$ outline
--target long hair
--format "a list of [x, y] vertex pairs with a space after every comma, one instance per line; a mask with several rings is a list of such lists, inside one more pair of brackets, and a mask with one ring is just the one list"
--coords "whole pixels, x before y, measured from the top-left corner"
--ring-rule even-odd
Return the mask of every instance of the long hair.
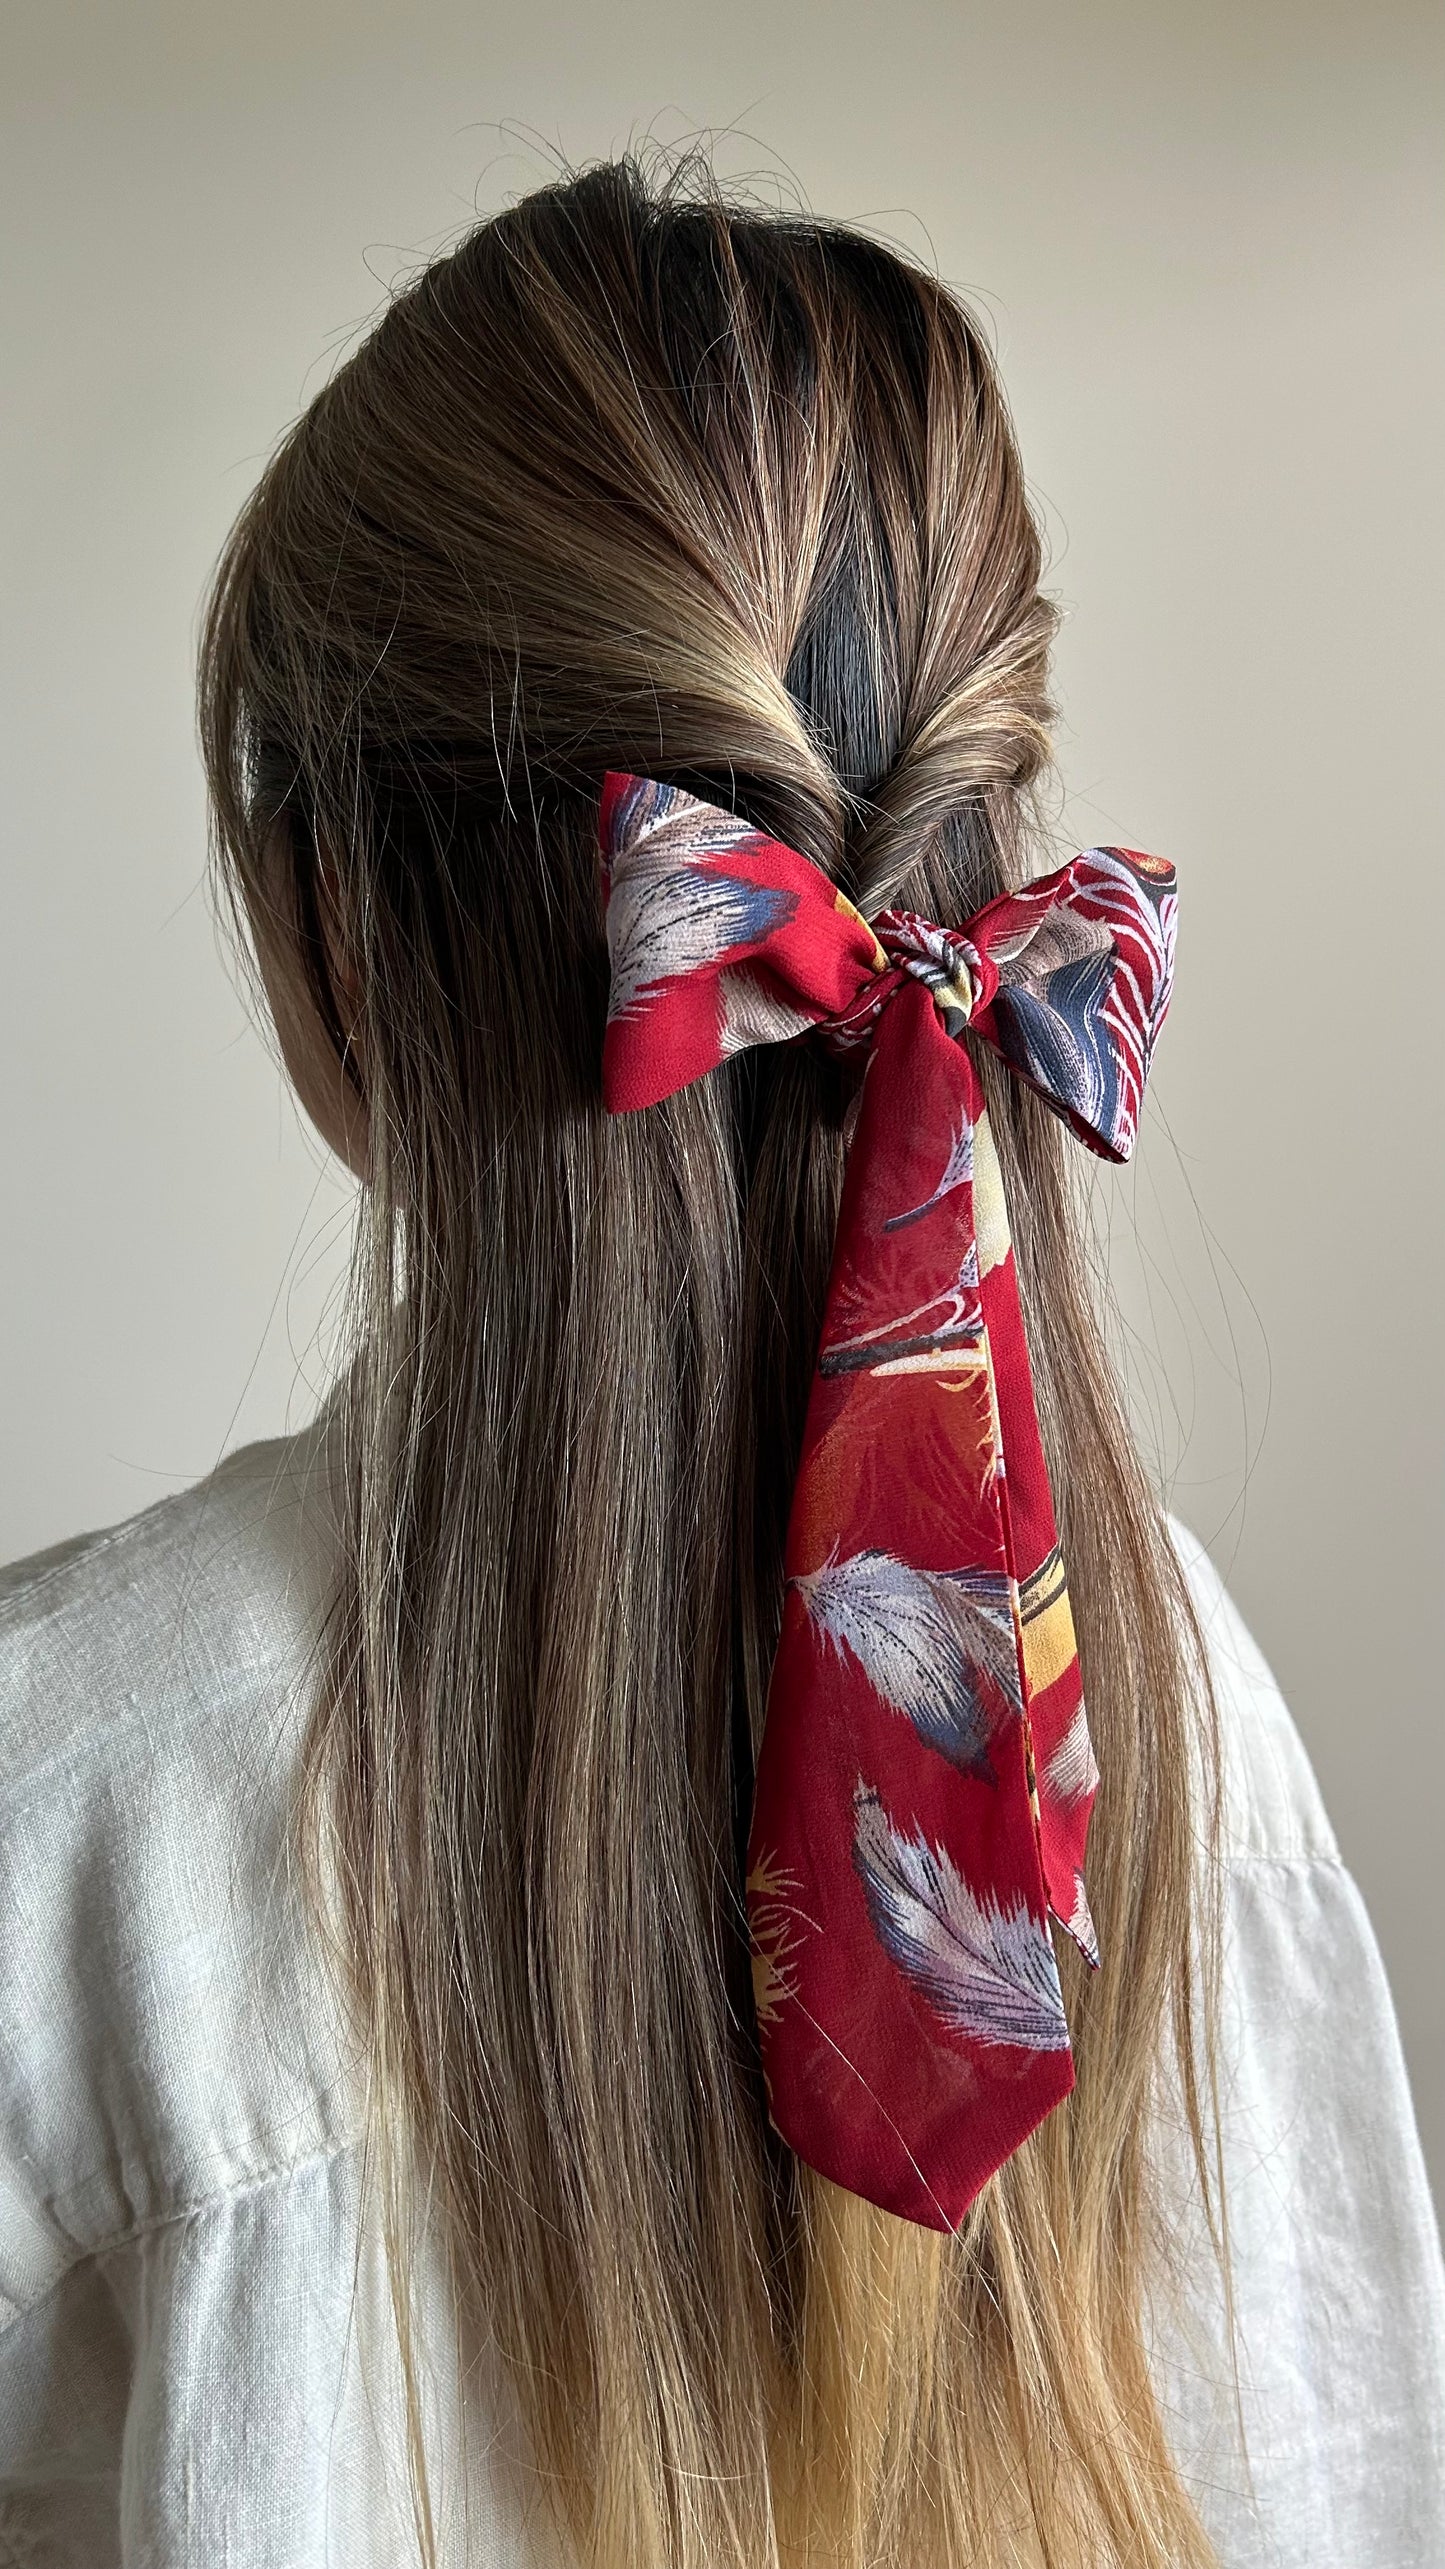
[[[1028, 871], [1050, 710], [1040, 542], [995, 368], [972, 316], [931, 276], [849, 229], [730, 204], [696, 165], [656, 179], [626, 160], [548, 186], [475, 230], [410, 284], [284, 439], [226, 546], [203, 635], [201, 721], [225, 882], [261, 948], [288, 939], [364, 1113], [370, 1149], [347, 1401], [347, 1531], [311, 1748], [314, 1818], [339, 1860], [344, 1940], [393, 2171], [403, 2129], [439, 2200], [462, 2312], [496, 2342], [570, 2534], [597, 2569], [907, 2568], [1024, 2562], [1186, 2569], [1211, 2555], [1170, 2456], [1144, 2353], [1160, 2226], [1150, 2189], [1149, 2114], [1167, 2076], [1204, 2165], [1195, 1838], [1210, 1825], [1210, 1699], [1179, 1568], [1125, 1426], [1093, 1303], [1069, 1146], [1046, 1110], [984, 1060], [1100, 1769], [1089, 1884], [1107, 1965], [1095, 1979], [1062, 1954], [1079, 2085], [986, 2189], [957, 2237], [917, 2231], [816, 2179], [771, 2134], [763, 2106], [740, 1887], [752, 1768], [782, 1604], [783, 1538], [843, 1174], [849, 1079], [806, 1042], [749, 1055], [641, 1116], [606, 1118], [598, 1078], [607, 992], [595, 825], [603, 769], [643, 771], [721, 801], [825, 867], [866, 913], [892, 901], [955, 922]], [[404, 2326], [408, 2248], [399, 2217], [390, 2245]]]

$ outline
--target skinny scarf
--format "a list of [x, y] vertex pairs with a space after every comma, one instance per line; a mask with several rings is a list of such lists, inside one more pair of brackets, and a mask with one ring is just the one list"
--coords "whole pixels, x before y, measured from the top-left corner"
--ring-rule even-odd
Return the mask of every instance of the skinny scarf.
[[772, 2121], [794, 2151], [831, 2180], [905, 2219], [953, 2230], [983, 2185], [1075, 2082], [1050, 1916], [1098, 1966], [1082, 1865], [1096, 1774], [1033, 1392], [999, 1164], [965, 1030], [985, 1042], [1100, 1156], [1122, 1162], [1132, 1149], [1150, 1053], [1170, 996], [1176, 902], [1173, 867], [1132, 851], [1096, 848], [948, 930], [892, 909], [867, 922], [817, 866], [737, 817], [662, 783], [610, 773], [599, 815], [612, 986], [603, 1062], [605, 1104], [614, 1112], [650, 1107], [746, 1047], [820, 1031], [833, 1049], [868, 1051], [787, 1538], [785, 1605], [755, 1783], [746, 1888], [763, 2067]]

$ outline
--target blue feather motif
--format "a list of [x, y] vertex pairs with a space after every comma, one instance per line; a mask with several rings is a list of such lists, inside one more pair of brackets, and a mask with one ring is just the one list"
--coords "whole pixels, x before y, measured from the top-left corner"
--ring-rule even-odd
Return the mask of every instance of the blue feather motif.
[[943, 1847], [893, 1829], [879, 1795], [860, 1780], [854, 1800], [854, 1861], [877, 1937], [898, 1968], [950, 2030], [983, 2045], [1046, 2052], [1068, 2050], [1069, 2035], [1057, 1965], [1047, 1927], [1021, 1899], [1005, 1907], [989, 1895], [975, 1896]]
[[620, 1018], [642, 1003], [657, 985], [710, 967], [732, 949], [758, 943], [788, 921], [797, 907], [797, 896], [786, 887], [758, 884], [709, 864], [676, 862], [662, 850], [660, 862], [642, 862], [650, 843], [643, 842], [638, 861], [627, 861], [613, 875], [607, 917], [611, 970], [610, 1018]]
[[1014, 1713], [1023, 1711], [1009, 1581], [1004, 1573], [984, 1570], [924, 1571], [870, 1548], [836, 1561], [792, 1581], [814, 1626], [838, 1654], [848, 1650], [881, 1700], [908, 1718], [921, 1738], [963, 1772], [996, 1781], [988, 1751], [997, 1716], [980, 1689], [985, 1676]]
[[1038, 984], [1017, 983], [995, 1002], [996, 1019], [1007, 1036], [1007, 1058], [1033, 1080], [1053, 1104], [1073, 1110], [1092, 1130], [1111, 1131], [1116, 1117], [1117, 1065], [1113, 1040], [1103, 1012], [1116, 975], [1113, 952], [1110, 948], [1081, 955], [1053, 969]]

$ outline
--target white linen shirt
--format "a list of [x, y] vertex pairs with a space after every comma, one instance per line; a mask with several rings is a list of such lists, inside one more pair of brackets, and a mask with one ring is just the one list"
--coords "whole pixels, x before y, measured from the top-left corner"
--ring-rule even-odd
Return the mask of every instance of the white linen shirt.
[[[320, 1432], [239, 1452], [198, 1488], [0, 1577], [0, 2569], [392, 2569], [412, 2552], [382, 2246], [361, 2205], [363, 2086], [299, 1879], [294, 1818], [298, 1756], [334, 1538]], [[1153, 2367], [1182, 2465], [1226, 2569], [1445, 2569], [1445, 2281], [1389, 1994], [1372, 1934], [1279, 1691], [1198, 1545], [1177, 1535], [1211, 1648], [1226, 1740], [1222, 2130], [1236, 2303], [1234, 2353], [1186, 2171], [1178, 2172], [1180, 2292], [1154, 2321]], [[457, 2459], [453, 2344], [440, 2273], [423, 2265], [421, 2287], [428, 2432], [445, 2559], [476, 2569], [533, 2569], [556, 2560], [502, 2381], [483, 2382], [484, 2426]]]

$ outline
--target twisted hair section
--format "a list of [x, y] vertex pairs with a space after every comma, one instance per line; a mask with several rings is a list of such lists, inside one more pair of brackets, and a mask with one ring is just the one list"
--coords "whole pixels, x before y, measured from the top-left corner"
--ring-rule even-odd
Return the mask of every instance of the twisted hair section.
[[[474, 231], [405, 291], [282, 442], [218, 568], [202, 652], [202, 722], [224, 878], [254, 939], [298, 956], [365, 1105], [370, 1157], [342, 1416], [346, 1526], [307, 1804], [371, 2061], [398, 2320], [408, 2342], [419, 2165], [433, 2186], [464, 2327], [495, 2342], [568, 2532], [598, 2569], [926, 2569], [930, 2562], [1183, 2569], [1210, 2556], [1168, 2450], [1143, 2351], [1158, 2239], [1147, 2133], [1161, 2085], [1180, 2096], [1202, 2169], [1207, 2135], [1196, 2071], [1202, 1940], [1193, 1851], [1211, 1813], [1209, 1693], [1173, 1552], [1119, 1411], [1057, 1128], [1016, 1082], [990, 1086], [1104, 1791], [1094, 1820], [1101, 1977], [1063, 1961], [1079, 2091], [993, 2182], [958, 2238], [912, 2232], [793, 2164], [766, 2125], [740, 1897], [752, 1764], [781, 1609], [783, 1536], [842, 1179], [851, 1073], [803, 1044], [748, 1055], [644, 1116], [605, 1118], [598, 1079], [606, 996], [594, 816], [606, 766], [666, 777], [735, 808], [823, 866], [859, 901], [959, 920], [1031, 867], [1034, 783], [1048, 758], [1050, 606], [1008, 414], [978, 326], [935, 279], [851, 231], [729, 204], [695, 165], [660, 179], [625, 161], [553, 185]], [[433, 2507], [416, 2416], [417, 2543], [435, 2560], [466, 2556]]]

